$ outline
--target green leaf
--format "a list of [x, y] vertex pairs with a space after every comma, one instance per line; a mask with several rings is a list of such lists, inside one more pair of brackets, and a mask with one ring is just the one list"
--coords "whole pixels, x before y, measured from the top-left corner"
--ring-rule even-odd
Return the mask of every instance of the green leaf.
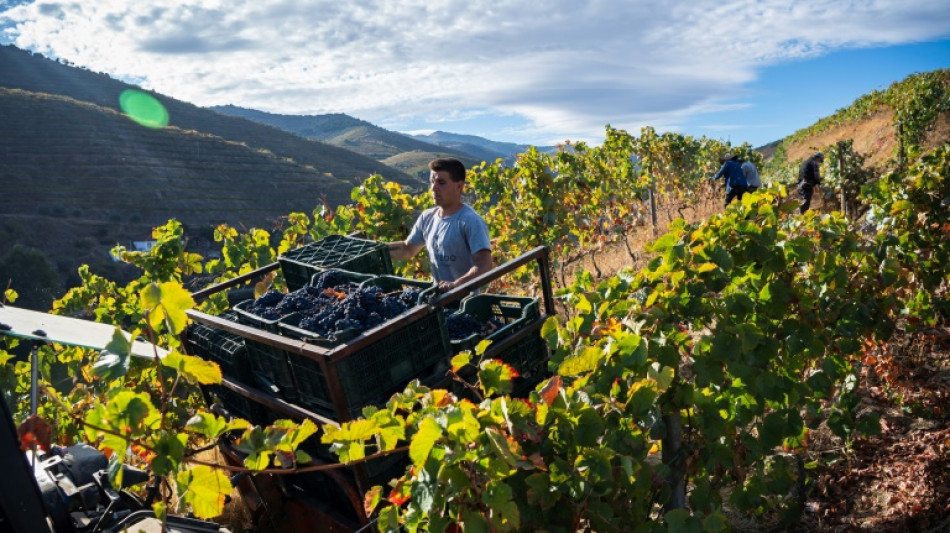
[[655, 380], [650, 379], [636, 382], [632, 385], [627, 405], [627, 411], [629, 415], [635, 419], [645, 417], [653, 407], [658, 395], [657, 385]]
[[520, 453], [515, 442], [510, 441], [496, 429], [490, 427], [485, 429], [485, 432], [488, 437], [490, 442], [494, 448], [509, 465], [516, 466], [519, 461]]
[[866, 436], [880, 435], [881, 431], [880, 417], [878, 413], [870, 412], [859, 417], [857, 424], [857, 431]]
[[680, 235], [673, 233], [667, 233], [651, 244], [646, 245], [647, 251], [660, 253], [672, 247], [678, 243], [680, 239]]
[[464, 531], [467, 533], [490, 533], [492, 530], [491, 525], [487, 518], [484, 517], [481, 512], [466, 507], [461, 511], [462, 522], [464, 525]]
[[558, 325], [558, 317], [552, 316], [545, 321], [541, 328], [541, 335], [547, 342], [549, 346], [557, 346], [559, 338]]
[[222, 375], [219, 365], [212, 361], [207, 361], [194, 356], [183, 354], [176, 351], [171, 351], [166, 357], [162, 359], [162, 365], [174, 369], [184, 378], [190, 383], [211, 384], [221, 383]]
[[222, 514], [226, 497], [231, 493], [232, 489], [228, 476], [219, 470], [204, 465], [200, 465], [180, 473], [176, 476], [180, 497], [187, 503], [191, 505], [195, 517], [202, 519], [208, 519], [216, 517]]
[[597, 368], [604, 356], [604, 352], [601, 348], [594, 346], [586, 346], [580, 353], [566, 359], [561, 363], [558, 369], [558, 374], [565, 376], [575, 376], [591, 372]]
[[463, 444], [467, 444], [476, 440], [479, 436], [481, 432], [481, 427], [477, 418], [471, 412], [471, 410], [457, 407], [451, 407], [446, 412], [447, 421], [446, 432], [456, 440]]
[[166, 475], [176, 470], [181, 464], [187, 444], [187, 434], [183, 433], [179, 434], [172, 434], [162, 433], [152, 446], [153, 449], [156, 454], [150, 465], [155, 475], [161, 477]]
[[478, 374], [478, 378], [480, 383], [487, 396], [491, 397], [501, 395], [509, 394], [513, 388], [513, 381], [517, 374], [511, 366], [497, 359], [491, 359], [482, 362]]
[[412, 436], [410, 446], [409, 455], [414, 465], [418, 468], [422, 468], [429, 456], [434, 444], [442, 437], [442, 429], [436, 421], [430, 417], [425, 417], [420, 423], [417, 432]]
[[209, 440], [214, 440], [229, 429], [228, 421], [211, 413], [205, 412], [199, 412], [186, 422], [186, 428], [196, 432], [202, 435]]
[[141, 291], [140, 296], [143, 306], [148, 309], [149, 325], [156, 330], [161, 324], [166, 319], [172, 333], [179, 334], [187, 324], [187, 318], [185, 311], [194, 307], [195, 303], [190, 294], [180, 283], [171, 281], [159, 284], [151, 283]]
[[469, 364], [473, 355], [468, 351], [464, 351], [452, 357], [451, 362], [452, 371], [457, 373], [461, 369]]
[[675, 376], [675, 369], [668, 366], [662, 366], [658, 363], [653, 363], [647, 372], [647, 376], [656, 381], [658, 391], [663, 392], [667, 390], [672, 383]]
[[671, 533], [702, 533], [702, 525], [698, 518], [691, 516], [688, 511], [681, 509], [675, 509], [664, 514], [664, 520], [667, 526], [667, 530]]
[[604, 423], [601, 417], [594, 409], [585, 406], [579, 408], [574, 429], [574, 439], [578, 446], [595, 446], [599, 445], [599, 440], [604, 430]]
[[115, 328], [112, 339], [100, 353], [96, 361], [93, 365], [93, 370], [94, 374], [108, 381], [118, 379], [126, 375], [129, 369], [131, 352], [132, 345], [119, 328]]
[[727, 531], [729, 528], [729, 524], [728, 520], [721, 512], [715, 511], [706, 516], [703, 520], [702, 525], [702, 531], [710, 533], [717, 533], [723, 531]]

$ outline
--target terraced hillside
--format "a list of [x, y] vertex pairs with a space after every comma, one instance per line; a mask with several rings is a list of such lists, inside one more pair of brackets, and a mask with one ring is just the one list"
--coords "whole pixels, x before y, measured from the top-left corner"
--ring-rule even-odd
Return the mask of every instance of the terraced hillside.
[[273, 227], [278, 218], [294, 211], [311, 212], [324, 199], [338, 203], [348, 200], [354, 182], [320, 173], [293, 160], [207, 134], [171, 128], [155, 130], [142, 127], [113, 110], [59, 96], [0, 88], [0, 171], [3, 192], [0, 204], [0, 262], [17, 244], [40, 250], [59, 274], [64, 284], [75, 278], [78, 265], [89, 264], [95, 272], [108, 272], [121, 278], [107, 253], [115, 244], [149, 239], [151, 229], [173, 218], [184, 223], [196, 252], [210, 249], [213, 224], [226, 223], [240, 227]]
[[[193, 130], [241, 143], [253, 148], [268, 150], [281, 157], [291, 158], [302, 165], [309, 165], [318, 173], [326, 173], [355, 183], [375, 173], [408, 186], [425, 186], [420, 181], [400, 171], [352, 151], [291, 134], [281, 129], [238, 117], [225, 115], [162, 95], [153, 94], [169, 111], [170, 125], [185, 130]], [[64, 96], [118, 111], [119, 95], [125, 90], [137, 87], [112, 79], [106, 75], [60, 64], [56, 62], [11, 46], [0, 46], [0, 87]], [[333, 204], [348, 200], [348, 198], [333, 199]]]
[[157, 224], [173, 217], [190, 224], [204, 225], [222, 222], [249, 225], [267, 225], [283, 213], [312, 210], [324, 196], [338, 201], [349, 197], [352, 182], [319, 173], [288, 158], [206, 134], [170, 128], [155, 130], [141, 127], [115, 111], [61, 97], [0, 88], [0, 146], [3, 161], [0, 168], [4, 182], [15, 186], [5, 188], [0, 214], [80, 214], [81, 218], [107, 221], [133, 216]]

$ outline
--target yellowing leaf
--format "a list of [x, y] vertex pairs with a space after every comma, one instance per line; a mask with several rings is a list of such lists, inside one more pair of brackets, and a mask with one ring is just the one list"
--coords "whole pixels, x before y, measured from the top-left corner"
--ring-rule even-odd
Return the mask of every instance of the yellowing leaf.
[[148, 317], [149, 323], [153, 328], [157, 328], [166, 319], [170, 330], [176, 334], [181, 332], [187, 324], [187, 319], [185, 311], [194, 307], [195, 303], [188, 291], [184, 289], [179, 282], [165, 282], [159, 285], [152, 282], [142, 290], [140, 294], [143, 306], [149, 310]]
[[457, 372], [464, 367], [470, 363], [471, 359], [471, 353], [467, 351], [464, 351], [452, 357], [451, 362], [453, 372]]
[[588, 346], [578, 354], [564, 360], [560, 365], [557, 373], [564, 376], [574, 376], [593, 371], [600, 362], [603, 357], [603, 350], [594, 346]]
[[201, 359], [193, 356], [182, 354], [176, 351], [171, 351], [162, 361], [162, 365], [172, 368], [179, 372], [185, 379], [192, 383], [196, 382], [202, 384], [213, 384], [220, 383], [222, 379], [222, 374], [219, 366], [214, 362]]
[[228, 476], [221, 471], [204, 465], [200, 465], [188, 470], [179, 472], [177, 476], [178, 489], [182, 499], [191, 506], [195, 516], [200, 519], [208, 519], [216, 517], [222, 513], [226, 496], [230, 494], [232, 489]]
[[421, 467], [428, 458], [434, 444], [441, 436], [442, 432], [441, 428], [435, 420], [430, 417], [426, 417], [420, 422], [418, 430], [411, 440], [409, 454], [414, 466]]

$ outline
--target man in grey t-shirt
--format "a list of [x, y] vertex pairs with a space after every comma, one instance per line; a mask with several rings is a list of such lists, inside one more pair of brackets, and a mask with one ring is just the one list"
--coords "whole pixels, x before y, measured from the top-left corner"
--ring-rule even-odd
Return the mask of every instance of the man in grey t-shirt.
[[491, 269], [492, 265], [491, 247], [487, 225], [480, 215], [462, 201], [461, 196], [465, 183], [465, 167], [458, 159], [435, 159], [429, 163], [430, 173], [430, 190], [437, 207], [426, 210], [420, 215], [406, 240], [388, 244], [391, 256], [398, 260], [408, 259], [416, 255], [424, 246], [428, 250], [433, 278], [443, 291], [450, 290]]

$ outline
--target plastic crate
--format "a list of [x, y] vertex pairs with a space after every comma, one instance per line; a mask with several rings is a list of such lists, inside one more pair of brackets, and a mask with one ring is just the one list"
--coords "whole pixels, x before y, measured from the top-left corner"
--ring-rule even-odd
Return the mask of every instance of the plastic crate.
[[261, 425], [265, 425], [269, 424], [273, 421], [269, 415], [267, 409], [262, 405], [222, 385], [212, 384], [203, 386], [212, 403], [216, 404], [233, 416], [247, 420], [253, 424]]
[[297, 388], [288, 361], [288, 352], [280, 348], [259, 342], [248, 338], [245, 342], [249, 362], [253, 373], [250, 385], [263, 391], [291, 402], [297, 400]]
[[387, 293], [394, 292], [400, 292], [407, 288], [412, 287], [420, 289], [419, 299], [414, 303], [417, 305], [427, 303], [433, 299], [438, 293], [437, 285], [432, 281], [407, 278], [390, 275], [378, 275], [362, 283], [362, 287], [373, 286], [378, 286], [382, 291]]
[[[248, 361], [244, 338], [238, 335], [200, 323], [194, 322], [188, 326], [186, 337], [194, 356], [217, 363], [221, 369], [223, 375], [234, 378], [240, 382], [247, 382], [251, 376], [251, 369]], [[237, 318], [232, 314], [225, 314], [220, 317], [232, 320]]]
[[550, 374], [548, 368], [549, 352], [547, 344], [538, 331], [523, 338], [496, 356], [501, 360], [516, 369], [520, 376], [515, 379], [511, 397], [527, 397], [533, 388]]
[[387, 244], [374, 241], [339, 235], [332, 235], [323, 239], [289, 251], [277, 258], [288, 287], [293, 291], [307, 284], [314, 273], [330, 268], [338, 268], [354, 272], [369, 274], [393, 274], [392, 262]]
[[504, 325], [486, 336], [473, 334], [465, 338], [451, 341], [453, 355], [465, 350], [473, 350], [481, 340], [486, 339], [495, 342], [499, 341], [522, 329], [539, 317], [539, 302], [537, 298], [489, 294], [480, 294], [467, 297], [462, 301], [460, 309], [455, 313], [472, 315], [480, 322], [484, 323], [493, 319]]
[[[402, 390], [413, 379], [427, 377], [443, 365], [447, 368], [450, 349], [444, 326], [444, 318], [440, 310], [430, 308], [425, 316], [396, 330], [365, 347], [335, 361], [328, 359], [327, 363], [336, 367], [346, 402], [348, 419], [360, 417], [361, 409], [368, 405], [382, 406], [393, 394]], [[297, 354], [287, 353], [293, 375], [296, 380], [299, 404], [322, 415], [337, 419], [327, 379], [318, 362]], [[389, 322], [399, 321], [398, 317]]]
[[242, 324], [273, 333], [278, 333], [278, 319], [267, 319], [253, 313], [249, 310], [255, 300], [249, 299], [239, 303], [233, 307], [233, 311], [235, 312], [239, 322]]

